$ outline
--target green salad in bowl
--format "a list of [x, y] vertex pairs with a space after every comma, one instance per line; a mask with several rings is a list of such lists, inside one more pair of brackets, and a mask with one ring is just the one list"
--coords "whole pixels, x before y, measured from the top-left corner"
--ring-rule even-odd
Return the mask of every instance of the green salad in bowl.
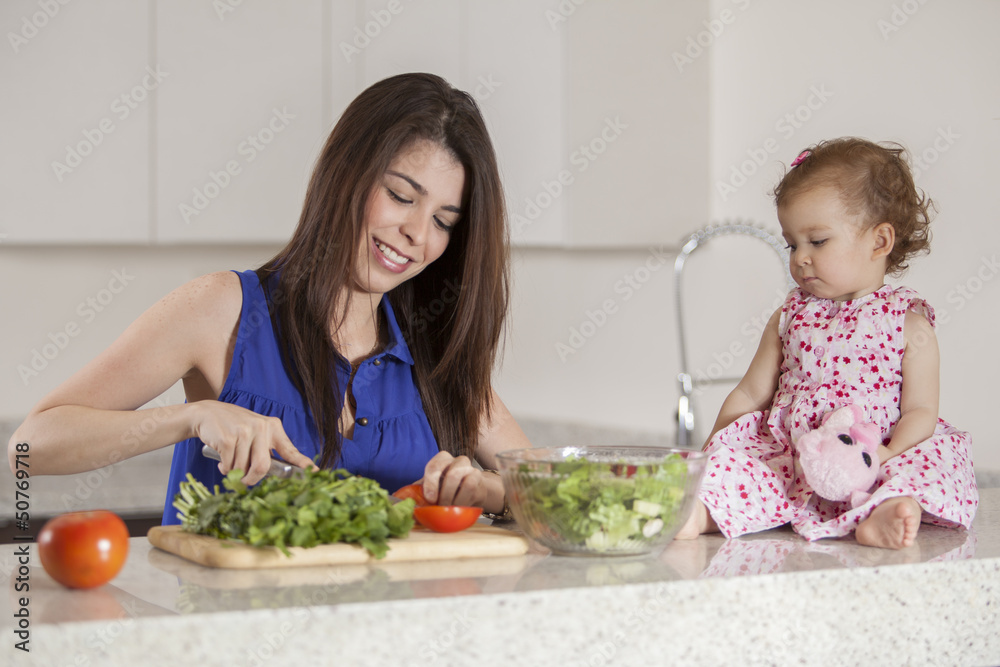
[[624, 555], [648, 553], [666, 545], [688, 519], [706, 461], [706, 454], [697, 451], [656, 447], [582, 447], [538, 448], [507, 451], [498, 454], [499, 467], [512, 513], [526, 535], [556, 553], [567, 555]]

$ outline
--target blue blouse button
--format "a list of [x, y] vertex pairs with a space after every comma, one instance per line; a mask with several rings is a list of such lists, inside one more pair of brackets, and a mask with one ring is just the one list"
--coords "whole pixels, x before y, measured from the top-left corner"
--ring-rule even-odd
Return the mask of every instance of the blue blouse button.
[[357, 423], [362, 426], [367, 426], [369, 421], [368, 418], [363, 417], [359, 419], [358, 418]]

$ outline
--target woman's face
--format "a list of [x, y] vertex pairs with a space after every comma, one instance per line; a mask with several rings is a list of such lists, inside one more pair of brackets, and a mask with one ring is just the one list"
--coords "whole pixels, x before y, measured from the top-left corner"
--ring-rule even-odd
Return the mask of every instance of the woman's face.
[[465, 179], [464, 168], [451, 154], [437, 144], [424, 140], [419, 140], [396, 156], [370, 195], [367, 203], [365, 225], [357, 266], [357, 286], [362, 291], [378, 295], [384, 294], [418, 274], [443, 254], [449, 242], [452, 230], [462, 216], [461, 205]]

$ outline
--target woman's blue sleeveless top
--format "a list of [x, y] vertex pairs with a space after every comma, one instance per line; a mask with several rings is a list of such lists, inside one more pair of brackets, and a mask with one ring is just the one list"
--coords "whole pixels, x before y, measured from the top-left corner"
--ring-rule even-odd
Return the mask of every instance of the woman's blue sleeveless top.
[[[362, 362], [353, 380], [352, 393], [357, 405], [353, 439], [343, 439], [341, 457], [335, 466], [372, 479], [391, 492], [422, 477], [425, 465], [438, 451], [414, 378], [413, 360], [387, 298], [383, 297], [381, 304], [389, 330], [389, 343], [381, 353]], [[229, 373], [218, 400], [243, 407], [260, 414], [280, 418], [285, 432], [299, 451], [316, 461], [321, 451], [321, 443], [307, 404], [296, 388], [283, 363], [278, 341], [269, 314], [266, 296], [254, 271], [238, 273], [242, 282], [243, 302], [238, 332]], [[211, 489], [223, 479], [216, 462], [201, 455], [203, 444], [197, 437], [175, 444], [163, 519], [163, 525], [180, 523], [172, 503], [188, 472]], [[341, 391], [347, 387], [351, 369], [344, 360], [338, 359], [337, 370]]]

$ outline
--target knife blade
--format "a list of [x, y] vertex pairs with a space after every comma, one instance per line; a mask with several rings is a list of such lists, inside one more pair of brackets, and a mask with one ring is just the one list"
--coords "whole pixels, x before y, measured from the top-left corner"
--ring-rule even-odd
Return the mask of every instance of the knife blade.
[[[303, 468], [272, 458], [267, 475], [282, 478], [288, 478], [295, 474], [303, 472]], [[202, 450], [202, 455], [206, 457], [217, 461], [221, 461], [221, 457], [217, 451], [205, 444]]]

